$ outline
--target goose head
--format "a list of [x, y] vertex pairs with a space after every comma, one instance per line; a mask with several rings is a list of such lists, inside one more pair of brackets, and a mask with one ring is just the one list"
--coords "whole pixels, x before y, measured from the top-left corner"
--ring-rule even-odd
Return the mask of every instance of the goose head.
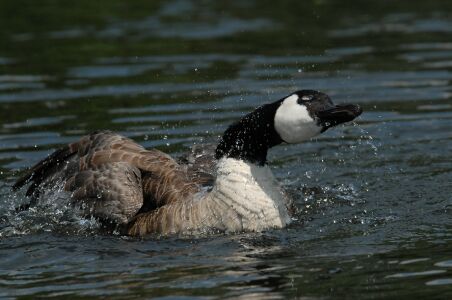
[[284, 142], [292, 144], [302, 142], [310, 139], [337, 125], [354, 120], [362, 113], [361, 106], [354, 104], [334, 104], [328, 95], [314, 90], [299, 90], [277, 101], [259, 107], [230, 126], [224, 133], [216, 150], [216, 158], [229, 157], [244, 160], [261, 165], [265, 164], [268, 149]]

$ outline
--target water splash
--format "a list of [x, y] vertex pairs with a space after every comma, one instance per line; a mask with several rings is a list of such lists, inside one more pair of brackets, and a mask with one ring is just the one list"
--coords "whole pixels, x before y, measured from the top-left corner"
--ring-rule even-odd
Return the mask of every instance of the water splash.
[[374, 138], [370, 133], [357, 123], [353, 121], [353, 125], [356, 129], [357, 127], [361, 133], [358, 143], [361, 145], [365, 145], [371, 148], [373, 152], [374, 157], [378, 157], [379, 155], [379, 149], [380, 145], [376, 142]]
[[0, 195], [3, 203], [6, 203], [2, 207], [2, 215], [0, 229], [0, 237], [4, 237], [31, 234], [43, 232], [52, 232], [66, 234], [84, 234], [95, 233], [100, 228], [100, 224], [93, 218], [83, 218], [76, 208], [71, 205], [69, 194], [62, 189], [62, 185], [58, 183], [55, 186], [60, 188], [49, 187], [42, 195], [37, 204], [24, 211], [15, 211], [19, 206], [30, 201], [22, 192], [15, 193], [10, 191], [10, 187], [6, 186], [2, 187]]

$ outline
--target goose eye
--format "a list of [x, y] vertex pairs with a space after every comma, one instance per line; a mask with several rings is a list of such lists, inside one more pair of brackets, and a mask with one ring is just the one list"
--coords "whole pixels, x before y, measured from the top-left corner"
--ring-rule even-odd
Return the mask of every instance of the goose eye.
[[302, 95], [304, 96], [300, 96], [302, 97], [298, 99], [298, 103], [301, 104], [304, 102], [309, 102], [313, 100], [314, 96], [315, 95]]

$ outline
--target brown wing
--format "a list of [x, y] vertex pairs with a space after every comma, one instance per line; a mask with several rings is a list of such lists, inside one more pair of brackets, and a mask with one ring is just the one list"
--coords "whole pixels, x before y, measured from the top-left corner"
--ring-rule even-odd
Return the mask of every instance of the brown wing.
[[[143, 148], [131, 140], [108, 131], [96, 132], [58, 150], [26, 172], [14, 185], [13, 189], [18, 189], [27, 183], [32, 182], [26, 194], [32, 197], [31, 204], [39, 199], [41, 192], [47, 189], [54, 189], [63, 187], [66, 191], [71, 192], [71, 199], [74, 204], [82, 208], [86, 215], [91, 215], [104, 220], [108, 220], [118, 223], [125, 223], [136, 214], [143, 204], [143, 197], [141, 179], [141, 173], [138, 167], [130, 162], [135, 158], [133, 154], [144, 150]], [[122, 162], [121, 156], [126, 157]], [[118, 151], [125, 155], [118, 155]], [[110, 155], [110, 159], [105, 158]]]
[[85, 215], [91, 215], [104, 220], [108, 220], [120, 224], [127, 223], [137, 212], [141, 207], [143, 203], [141, 176], [139, 169], [125, 162], [114, 162], [99, 165], [95, 165], [85, 170], [81, 170], [67, 180], [64, 190], [72, 192], [71, 199], [73, 203], [81, 208]]
[[37, 197], [41, 189], [53, 187], [57, 179], [62, 179], [65, 184], [65, 190], [72, 192], [72, 199], [75, 204], [80, 204], [86, 214], [120, 223], [126, 223], [138, 212], [148, 211], [169, 203], [186, 199], [199, 190], [199, 186], [194, 177], [187, 174], [187, 168], [180, 165], [169, 156], [155, 149], [147, 150], [133, 141], [112, 132], [97, 132], [90, 135], [83, 137], [78, 141], [58, 150], [32, 168], [15, 183], [14, 188], [19, 188], [28, 182], [32, 182], [27, 194]]

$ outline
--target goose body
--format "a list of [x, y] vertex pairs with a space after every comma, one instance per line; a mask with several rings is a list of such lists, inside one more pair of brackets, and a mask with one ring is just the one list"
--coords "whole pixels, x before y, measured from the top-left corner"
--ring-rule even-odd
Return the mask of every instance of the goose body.
[[268, 166], [257, 166], [243, 161], [230, 158], [223, 158], [218, 162], [216, 180], [212, 190], [208, 192], [199, 192], [192, 195], [183, 201], [178, 201], [160, 208], [151, 214], [141, 214], [136, 217], [129, 228], [128, 233], [132, 235], [143, 235], [150, 232], [170, 233], [183, 232], [199, 232], [213, 230], [218, 230], [226, 232], [259, 231], [269, 228], [281, 228], [290, 223], [289, 211], [291, 203], [277, 182]]
[[283, 142], [296, 143], [306, 140], [333, 126], [353, 119], [362, 112], [357, 105], [335, 106], [325, 94], [304, 89], [280, 100], [260, 107], [229, 127], [225, 132], [214, 154], [199, 155], [184, 163], [179, 162], [157, 149], [147, 150], [132, 140], [109, 131], [96, 132], [83, 137], [78, 141], [63, 147], [27, 171], [12, 187], [17, 189], [31, 182], [26, 195], [31, 197], [31, 205], [37, 202], [45, 191], [59, 189], [66, 191], [73, 204], [79, 208], [83, 215], [95, 217], [103, 221], [116, 224], [128, 234], [141, 236], [151, 233], [170, 234], [175, 233], [193, 233], [217, 230], [226, 232], [259, 231], [271, 228], [282, 228], [289, 224], [291, 219], [292, 202], [274, 177], [266, 162], [267, 149]]

